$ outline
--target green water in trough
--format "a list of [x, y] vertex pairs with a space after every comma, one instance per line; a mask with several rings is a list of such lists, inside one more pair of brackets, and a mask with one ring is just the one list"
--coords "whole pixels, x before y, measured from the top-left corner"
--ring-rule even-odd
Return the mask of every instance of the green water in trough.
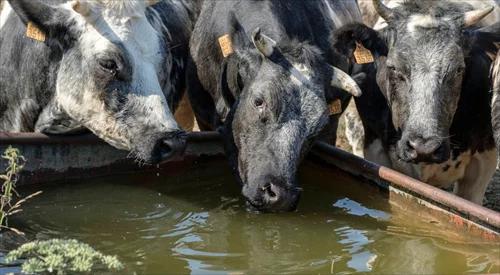
[[64, 184], [21, 191], [25, 194], [42, 188], [44, 193], [24, 205], [24, 211], [11, 220], [11, 225], [25, 231], [30, 239], [73, 238], [87, 243], [104, 253], [116, 255], [126, 266], [119, 274], [243, 274], [274, 274], [278, 273], [321, 274], [342, 274], [360, 272], [415, 274], [480, 272], [500, 272], [500, 244], [471, 239], [454, 240], [452, 232], [439, 233], [439, 224], [430, 223], [389, 203], [388, 196], [374, 187], [356, 181], [344, 174], [322, 169], [310, 163], [301, 168], [300, 176], [304, 191], [297, 211], [292, 213], [268, 214], [247, 213], [238, 187], [224, 163], [205, 163], [173, 176], [151, 175], [131, 175]]

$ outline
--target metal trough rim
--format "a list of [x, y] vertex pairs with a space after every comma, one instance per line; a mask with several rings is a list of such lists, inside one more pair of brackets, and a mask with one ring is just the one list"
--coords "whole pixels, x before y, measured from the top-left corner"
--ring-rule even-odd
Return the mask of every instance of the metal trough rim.
[[[34, 145], [51, 144], [64, 144], [91, 145], [106, 144], [103, 140], [92, 134], [74, 135], [63, 136], [57, 135], [47, 135], [40, 133], [24, 133], [4, 132], [0, 132], [0, 144], [23, 145], [30, 144]], [[219, 140], [221, 136], [216, 132], [190, 132], [187, 136], [188, 142]]]
[[[368, 161], [323, 142], [316, 142], [312, 150], [312, 154], [317, 154], [325, 156], [332, 162], [341, 169], [355, 175], [364, 177], [372, 180], [389, 182], [394, 186], [400, 189], [409, 191], [425, 199], [438, 203], [440, 207], [452, 212], [457, 213], [470, 220], [494, 229], [497, 233], [500, 229], [500, 213], [486, 208], [468, 201], [457, 196], [407, 176], [394, 170]], [[39, 133], [12, 133], [0, 132], [0, 144], [22, 145], [31, 144], [35, 145], [52, 144], [82, 144], [87, 145], [102, 144], [105, 142], [91, 134], [86, 135], [64, 136], [50, 136]], [[213, 141], [220, 141], [222, 137], [216, 132], [192, 132], [187, 135], [188, 142]]]
[[332, 162], [342, 169], [352, 174], [357, 174], [352, 171], [358, 169], [359, 175], [376, 181], [381, 180], [389, 182], [398, 189], [407, 190], [423, 198], [437, 203], [444, 209], [461, 215], [469, 220], [486, 226], [497, 232], [500, 232], [500, 213], [482, 206], [466, 200], [455, 195], [410, 177], [394, 170], [368, 161], [323, 142], [317, 142], [313, 149], [313, 153], [327, 154]]

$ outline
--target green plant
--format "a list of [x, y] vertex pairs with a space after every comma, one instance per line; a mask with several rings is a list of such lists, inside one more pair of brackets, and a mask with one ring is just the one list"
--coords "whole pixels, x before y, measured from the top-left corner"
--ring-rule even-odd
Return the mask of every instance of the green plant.
[[54, 239], [43, 241], [36, 241], [27, 243], [8, 253], [5, 259], [6, 263], [12, 263], [22, 258], [26, 259], [22, 266], [22, 272], [30, 274], [35, 273], [70, 274], [79, 273], [87, 273], [101, 269], [114, 270], [119, 270], [123, 268], [122, 263], [118, 260], [116, 256], [111, 256], [105, 255], [97, 251], [87, 244], [72, 239], [68, 240]]
[[7, 161], [7, 167], [4, 174], [0, 174], [0, 178], [4, 181], [2, 185], [0, 200], [0, 229], [9, 229], [19, 234], [23, 234], [22, 232], [14, 228], [9, 227], [7, 217], [22, 211], [21, 205], [29, 199], [41, 193], [41, 191], [37, 192], [17, 201], [13, 205], [13, 199], [14, 195], [19, 196], [15, 188], [18, 178], [18, 174], [23, 169], [25, 162], [25, 158], [20, 153], [18, 149], [9, 146], [1, 157]]

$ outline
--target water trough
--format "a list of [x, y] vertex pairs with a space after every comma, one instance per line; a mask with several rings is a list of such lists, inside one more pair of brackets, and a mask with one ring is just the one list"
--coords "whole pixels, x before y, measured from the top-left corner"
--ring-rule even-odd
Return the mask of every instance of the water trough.
[[[9, 145], [18, 148], [28, 161], [20, 177], [19, 185], [30, 185], [69, 181], [73, 179], [92, 178], [147, 170], [159, 174], [174, 175], [180, 171], [189, 169], [191, 164], [201, 158], [224, 158], [223, 147], [219, 134], [212, 132], [193, 132], [188, 135], [188, 144], [184, 157], [153, 166], [139, 165], [123, 151], [116, 150], [93, 135], [71, 136], [50, 136], [34, 133], [0, 133], [0, 151], [4, 151]], [[462, 199], [452, 194], [425, 184], [388, 168], [372, 163], [322, 142], [317, 142], [313, 148], [308, 158], [313, 161], [335, 169], [340, 169], [371, 185], [376, 186], [388, 194], [390, 202], [404, 209], [413, 215], [417, 215], [436, 225], [441, 230], [447, 230], [468, 236], [474, 236], [489, 241], [500, 242], [500, 213], [485, 208]], [[0, 169], [4, 169], [5, 162], [0, 162]]]

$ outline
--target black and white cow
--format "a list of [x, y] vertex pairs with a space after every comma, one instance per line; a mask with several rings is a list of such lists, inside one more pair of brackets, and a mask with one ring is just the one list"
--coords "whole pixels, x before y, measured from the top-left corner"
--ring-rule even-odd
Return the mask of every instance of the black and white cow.
[[487, 186], [495, 171], [497, 154], [494, 145], [490, 120], [490, 88], [489, 72], [491, 61], [488, 52], [497, 50], [494, 44], [500, 33], [485, 29], [476, 30], [475, 24], [491, 12], [493, 7], [476, 10], [469, 4], [456, 1], [406, 1], [392, 10], [378, 0], [373, 0], [378, 13], [387, 21], [387, 28], [377, 31], [359, 23], [344, 27], [336, 33], [336, 48], [346, 54], [353, 54], [356, 40], [369, 48], [376, 57], [376, 64], [369, 69], [374, 70], [361, 86], [365, 94], [356, 101], [365, 129], [365, 157], [370, 160], [391, 167], [436, 186], [446, 187], [456, 182], [455, 191], [458, 195], [477, 203], [481, 203]]
[[35, 131], [53, 134], [72, 133], [84, 129], [88, 129], [107, 142], [117, 148], [130, 151], [132, 156], [144, 162], [156, 162], [182, 152], [185, 144], [185, 136], [176, 123], [171, 111], [181, 95], [185, 85], [185, 66], [188, 54], [188, 43], [196, 15], [191, 6], [193, 1], [171, 0], [160, 1], [146, 0], [44, 0], [3, 0], [0, 15], [0, 131]]
[[[188, 92], [201, 129], [215, 129], [226, 123], [222, 131], [227, 140], [227, 151], [236, 174], [242, 184], [242, 192], [251, 208], [262, 211], [278, 211], [291, 210], [296, 207], [300, 193], [296, 177], [298, 165], [311, 144], [318, 136], [334, 138], [338, 116], [352, 94], [359, 95], [360, 91], [355, 82], [343, 70], [347, 70], [347, 60], [335, 54], [330, 42], [332, 31], [353, 18], [361, 20], [355, 1], [306, 1], [276, 0], [254, 1], [243, 0], [239, 1], [205, 1], [191, 39], [191, 51], [195, 67], [189, 70]], [[228, 56], [224, 57], [217, 39], [222, 37], [226, 40], [224, 47]]]

